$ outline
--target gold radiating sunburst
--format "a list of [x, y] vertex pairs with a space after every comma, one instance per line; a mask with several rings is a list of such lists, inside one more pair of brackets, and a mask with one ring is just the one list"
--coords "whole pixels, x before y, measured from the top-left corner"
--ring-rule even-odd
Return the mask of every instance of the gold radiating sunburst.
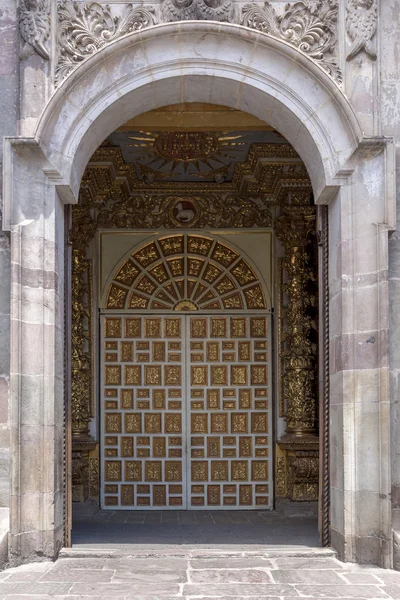
[[131, 148], [134, 160], [160, 171], [175, 174], [183, 168], [183, 173], [194, 175], [217, 170], [232, 163], [246, 144], [243, 134], [184, 131], [179, 132], [162, 132], [158, 133], [142, 132], [127, 138], [133, 142], [127, 145]]

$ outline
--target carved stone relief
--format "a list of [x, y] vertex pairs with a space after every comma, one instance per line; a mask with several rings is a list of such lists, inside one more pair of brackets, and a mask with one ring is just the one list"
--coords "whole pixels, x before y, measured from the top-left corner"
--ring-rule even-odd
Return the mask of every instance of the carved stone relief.
[[[263, 4], [247, 4], [243, 6], [241, 16], [239, 10], [234, 10], [233, 0], [161, 0], [161, 7], [137, 7], [130, 3], [126, 5], [123, 15], [119, 17], [114, 10], [105, 4], [94, 2], [81, 3], [62, 0], [58, 7], [58, 39], [59, 53], [55, 76], [57, 85], [85, 59], [110, 42], [134, 31], [143, 29], [162, 22], [193, 20], [208, 20], [238, 23], [285, 41], [297, 48], [319, 64], [340, 84], [342, 78], [336, 55], [338, 7], [338, 0], [318, 0], [312, 3], [305, 0], [286, 4], [282, 12], [276, 11], [270, 2]], [[365, 35], [368, 29], [367, 22], [362, 25], [353, 25], [352, 30], [356, 30], [355, 38]], [[351, 0], [358, 10], [363, 10], [361, 6], [367, 4], [373, 0]], [[27, 4], [36, 0], [24, 0]], [[369, 49], [366, 39], [365, 46]]]
[[378, 10], [377, 5], [377, 0], [348, 0], [347, 6], [346, 23], [346, 29], [349, 37], [352, 42], [351, 48], [347, 56], [347, 60], [350, 60], [363, 51], [374, 61], [377, 57], [375, 49], [371, 40], [375, 36], [377, 29]]
[[84, 60], [109, 43], [127, 34], [156, 24], [155, 11], [152, 7], [134, 7], [131, 3], [127, 4], [122, 16], [116, 16], [108, 5], [95, 2], [80, 3], [63, 0], [58, 6], [58, 17], [59, 25], [58, 32], [59, 54], [55, 76], [57, 85]]
[[290, 43], [316, 61], [338, 82], [342, 81], [341, 72], [335, 56], [337, 37], [338, 0], [320, 0], [312, 6], [309, 2], [302, 1], [285, 5], [285, 13], [279, 16], [269, 1], [265, 2], [264, 6], [257, 4], [246, 4], [242, 10], [241, 24], [276, 37]]
[[233, 22], [233, 5], [231, 0], [163, 0], [161, 13], [163, 22], [191, 20], [207, 20]]
[[50, 4], [49, 0], [21, 0], [20, 4], [19, 25], [20, 33], [24, 44], [20, 56], [22, 60], [27, 58], [35, 52], [41, 56], [44, 60], [49, 60], [49, 53], [45, 45], [50, 33]]

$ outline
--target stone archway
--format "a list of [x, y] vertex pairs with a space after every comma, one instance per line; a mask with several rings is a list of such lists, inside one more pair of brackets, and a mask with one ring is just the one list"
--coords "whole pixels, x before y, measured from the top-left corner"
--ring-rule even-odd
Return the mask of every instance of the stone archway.
[[[63, 432], [62, 421], [64, 324], [63, 305], [64, 260], [63, 203], [76, 203], [81, 176], [91, 154], [111, 130], [142, 111], [177, 102], [199, 101], [227, 105], [251, 113], [279, 130], [300, 154], [308, 169], [317, 203], [329, 203], [330, 231], [330, 299], [331, 309], [330, 350], [331, 371], [332, 543], [345, 560], [368, 560], [389, 567], [392, 559], [390, 497], [387, 338], [387, 230], [394, 225], [393, 158], [391, 142], [380, 138], [364, 139], [353, 109], [337, 85], [312, 60], [284, 42], [240, 26], [214, 23], [191, 22], [163, 25], [129, 35], [113, 43], [83, 63], [58, 89], [44, 110], [34, 138], [10, 138], [6, 144], [4, 175], [5, 228], [11, 231], [12, 260], [11, 343], [12, 485], [10, 555], [24, 557], [39, 554], [54, 557], [62, 544], [63, 518]], [[40, 286], [32, 289], [28, 282], [33, 273], [41, 273]], [[33, 340], [38, 352], [29, 351]], [[30, 473], [41, 473], [33, 481]]]

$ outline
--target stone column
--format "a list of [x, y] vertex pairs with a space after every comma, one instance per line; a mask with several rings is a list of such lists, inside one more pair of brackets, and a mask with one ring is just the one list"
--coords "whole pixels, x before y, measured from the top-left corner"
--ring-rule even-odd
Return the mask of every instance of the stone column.
[[393, 157], [391, 144], [378, 139], [364, 141], [337, 180], [342, 184], [339, 192], [329, 205], [330, 383], [330, 407], [331, 421], [330, 444], [331, 472], [331, 540], [340, 557], [347, 561], [377, 564], [384, 567], [392, 567], [392, 555], [390, 448], [390, 408], [388, 342], [389, 295], [388, 290], [388, 226], [394, 222], [391, 202], [393, 190]]
[[316, 211], [314, 207], [292, 206], [283, 209], [275, 227], [275, 232], [285, 249], [283, 264], [285, 276], [284, 290], [288, 299], [288, 306], [284, 309], [283, 322], [283, 352], [284, 360], [283, 389], [286, 412], [286, 433], [278, 443], [281, 452], [282, 474], [286, 485], [279, 491], [292, 500], [303, 501], [318, 500], [318, 444], [316, 406], [316, 345], [312, 343], [311, 334], [315, 324], [309, 311], [315, 298], [310, 287], [313, 276], [310, 260], [310, 234], [316, 230]]
[[64, 300], [64, 208], [53, 183], [45, 173], [47, 163], [34, 140], [15, 140], [7, 142], [5, 155], [7, 180], [5, 199], [8, 203], [7, 219], [11, 234], [11, 270], [12, 274], [11, 299], [10, 361], [11, 447], [11, 509], [9, 551], [11, 563], [55, 557], [63, 544], [64, 532], [63, 498], [64, 480]]

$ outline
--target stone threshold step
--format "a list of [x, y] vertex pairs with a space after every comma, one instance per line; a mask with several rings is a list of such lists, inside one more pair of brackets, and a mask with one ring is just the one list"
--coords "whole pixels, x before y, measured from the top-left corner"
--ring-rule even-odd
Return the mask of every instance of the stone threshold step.
[[59, 554], [59, 559], [66, 558], [157, 558], [169, 557], [198, 559], [221, 558], [268, 558], [291, 557], [316, 558], [337, 557], [337, 552], [330, 548], [307, 548], [283, 547], [278, 549], [270, 548], [264, 550], [233, 552], [235, 551], [220, 551], [211, 549], [197, 550], [196, 549], [178, 550], [164, 549], [144, 551], [136, 551], [131, 548], [121, 548], [114, 550], [101, 549], [69, 548], [63, 548]]

